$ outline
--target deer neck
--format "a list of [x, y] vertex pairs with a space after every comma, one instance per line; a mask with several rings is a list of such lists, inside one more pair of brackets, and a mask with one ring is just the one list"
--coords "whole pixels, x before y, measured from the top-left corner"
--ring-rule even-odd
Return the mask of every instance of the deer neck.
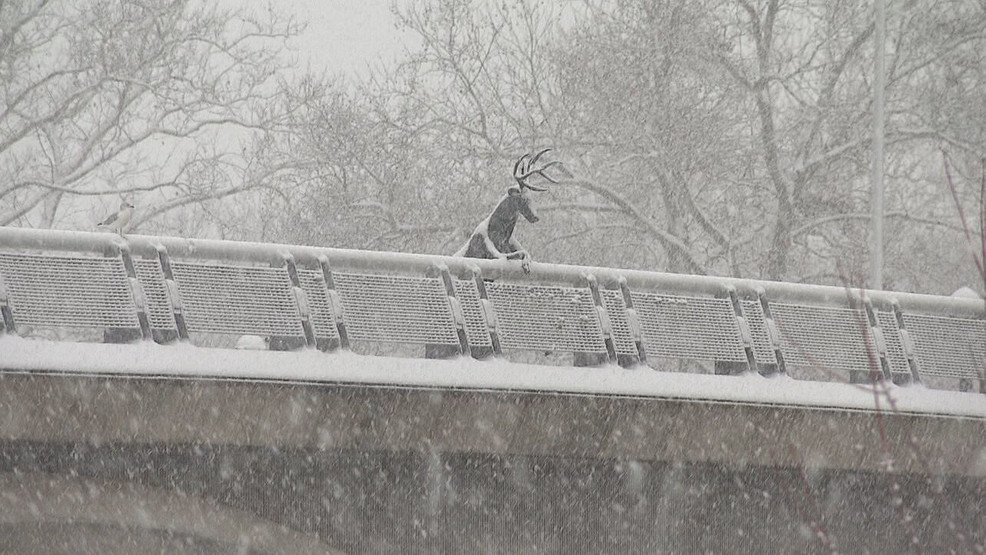
[[498, 205], [490, 217], [488, 227], [488, 233], [491, 240], [501, 252], [510, 252], [505, 250], [513, 233], [519, 214], [517, 210], [511, 206], [510, 198], [505, 198]]

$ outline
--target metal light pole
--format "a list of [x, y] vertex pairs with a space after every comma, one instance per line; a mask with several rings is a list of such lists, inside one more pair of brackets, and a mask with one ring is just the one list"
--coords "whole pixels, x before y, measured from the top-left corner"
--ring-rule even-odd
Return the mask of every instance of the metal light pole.
[[885, 101], [884, 97], [885, 81], [885, 41], [886, 23], [885, 0], [874, 0], [875, 33], [874, 38], [874, 73], [873, 136], [871, 200], [872, 226], [870, 236], [870, 289], [883, 289], [884, 219], [884, 136]]

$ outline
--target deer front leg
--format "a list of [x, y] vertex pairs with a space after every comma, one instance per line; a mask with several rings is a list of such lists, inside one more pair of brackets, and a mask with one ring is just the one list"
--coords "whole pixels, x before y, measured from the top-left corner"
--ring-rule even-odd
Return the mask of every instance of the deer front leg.
[[531, 262], [532, 258], [528, 251], [515, 239], [512, 236], [509, 240], [510, 245], [515, 251], [509, 254], [507, 258], [514, 259], [520, 259], [522, 268], [525, 273], [531, 273]]
[[515, 250], [512, 252], [504, 252], [500, 251], [491, 239], [485, 234], [480, 234], [485, 245], [490, 258], [508, 260], [522, 260], [522, 268], [526, 273], [530, 273], [530, 255], [521, 245], [512, 238], [508, 242], [508, 246]]

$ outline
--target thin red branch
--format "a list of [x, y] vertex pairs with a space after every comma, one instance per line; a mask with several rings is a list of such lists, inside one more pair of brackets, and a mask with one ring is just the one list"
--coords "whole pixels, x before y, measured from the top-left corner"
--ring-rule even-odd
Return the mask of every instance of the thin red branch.
[[[986, 280], [986, 268], [984, 268], [984, 259], [986, 259], [986, 243], [979, 249], [976, 248], [972, 233], [960, 201], [957, 188], [954, 183], [948, 161], [948, 154], [943, 150], [943, 160], [947, 183], [957, 210], [967, 241], [973, 252], [973, 260], [980, 275]], [[981, 230], [986, 229], [986, 219], [983, 215], [986, 208], [986, 200], [981, 200]], [[986, 173], [984, 173], [983, 186], [983, 190], [986, 191]], [[978, 254], [976, 250], [983, 250], [982, 254]]]

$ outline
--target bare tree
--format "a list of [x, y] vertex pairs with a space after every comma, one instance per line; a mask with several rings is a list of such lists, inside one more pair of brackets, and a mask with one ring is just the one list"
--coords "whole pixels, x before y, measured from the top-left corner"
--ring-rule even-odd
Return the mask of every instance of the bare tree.
[[[855, 284], [865, 275], [865, 246], [870, 135], [872, 16], [868, 2], [830, 4], [805, 0], [736, 1], [717, 10], [721, 31], [732, 47], [711, 54], [726, 68], [753, 104], [750, 121], [757, 134], [750, 153], [757, 157], [756, 180], [770, 188], [773, 207], [762, 214], [772, 220], [764, 277], [789, 280], [801, 272], [791, 266], [796, 260], [801, 267], [813, 256], [810, 238], [825, 247], [830, 273], [838, 262]], [[941, 142], [971, 147], [981, 131], [968, 132], [946, 118], [934, 117], [937, 94], [969, 100], [968, 93], [934, 76], [982, 47], [985, 12], [973, 3], [957, 1], [915, 9], [904, 6], [892, 13], [889, 40], [887, 137], [890, 203], [887, 215], [894, 219], [891, 250], [907, 256], [911, 239], [932, 227], [957, 229], [948, 219], [948, 209], [937, 175], [916, 173]], [[981, 66], [969, 73], [983, 75]]]
[[298, 25], [271, 12], [257, 16], [185, 0], [146, 1], [140, 0], [71, 2], [55, 0], [0, 3], [0, 75], [2, 103], [0, 114], [0, 225], [51, 226], [72, 215], [64, 208], [74, 196], [140, 198], [139, 218], [147, 219], [185, 205], [234, 194], [262, 185], [263, 171], [255, 173], [250, 163], [255, 137], [276, 127], [285, 118], [274, 76], [285, 62], [282, 52], [283, 40], [299, 31]]

